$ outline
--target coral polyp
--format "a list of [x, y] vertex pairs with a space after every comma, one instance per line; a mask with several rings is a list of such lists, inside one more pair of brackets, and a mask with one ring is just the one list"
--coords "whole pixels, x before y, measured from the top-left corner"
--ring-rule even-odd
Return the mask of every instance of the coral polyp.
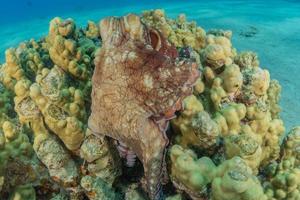
[[279, 105], [281, 89], [279, 82], [273, 79], [268, 70], [261, 68], [257, 53], [250, 51], [239, 52], [233, 46], [231, 40], [234, 35], [230, 30], [205, 30], [193, 22], [188, 21], [183, 13], [175, 19], [168, 18], [162, 9], [145, 11], [140, 15], [131, 14], [121, 17], [106, 17], [98, 22], [88, 21], [86, 27], [78, 27], [73, 19], [54, 18], [51, 22], [48, 35], [40, 39], [22, 42], [18, 47], [9, 48], [5, 53], [5, 63], [0, 65], [0, 199], [37, 200], [60, 200], [64, 199], [79, 200], [163, 200], [296, 200], [300, 199], [300, 129], [297, 125], [288, 133], [280, 116], [281, 109]]

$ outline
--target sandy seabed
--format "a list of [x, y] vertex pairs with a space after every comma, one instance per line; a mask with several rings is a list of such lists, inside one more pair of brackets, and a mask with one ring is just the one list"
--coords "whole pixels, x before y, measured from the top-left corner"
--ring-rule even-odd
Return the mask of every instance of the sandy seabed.
[[[229, 29], [233, 31], [233, 45], [238, 51], [251, 50], [257, 52], [260, 62], [261, 67], [269, 70], [272, 78], [279, 80], [282, 86], [282, 94], [281, 103], [282, 111], [281, 115], [285, 123], [287, 130], [300, 123], [300, 80], [299, 76], [300, 72], [300, 1], [287, 1], [279, 0], [277, 1], [204, 1], [195, 2], [184, 1], [174, 4], [161, 3], [159, 7], [153, 1], [153, 5], [135, 6], [131, 6], [115, 9], [106, 9], [84, 10], [60, 14], [57, 15], [64, 18], [70, 17], [76, 20], [76, 24], [80, 26], [85, 26], [88, 20], [98, 21], [105, 16], [126, 14], [130, 12], [139, 13], [143, 10], [148, 9], [163, 8], [169, 17], [175, 17], [181, 13], [185, 13], [188, 19], [197, 21], [197, 24], [207, 30], [214, 28], [223, 29]], [[16, 23], [12, 24], [0, 25], [0, 62], [4, 63], [4, 54], [6, 48], [15, 47], [21, 42], [33, 38], [37, 39], [47, 34], [49, 22], [54, 16]]]

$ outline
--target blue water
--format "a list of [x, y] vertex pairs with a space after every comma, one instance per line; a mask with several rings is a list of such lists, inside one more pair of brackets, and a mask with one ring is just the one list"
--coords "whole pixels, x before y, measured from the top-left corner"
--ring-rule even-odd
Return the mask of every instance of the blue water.
[[[47, 34], [49, 22], [54, 16], [69, 17], [75, 19], [78, 25], [84, 26], [88, 20], [92, 20], [97, 21], [105, 16], [114, 15], [121, 15], [130, 12], [140, 13], [144, 9], [164, 8], [169, 17], [174, 17], [181, 13], [186, 13], [188, 19], [197, 21], [198, 24], [207, 30], [213, 28], [231, 29], [234, 33], [233, 40], [233, 44], [239, 51], [244, 50], [252, 50], [258, 53], [260, 60], [261, 66], [269, 70], [272, 77], [279, 80], [283, 88], [281, 104], [283, 108], [282, 116], [288, 129], [293, 126], [300, 123], [300, 81], [299, 77], [300, 71], [300, 1], [294, 0], [286, 0], [264, 1], [253, 0], [249, 1], [235, 0], [220, 1], [222, 0], [200, 1], [179, 0], [161, 1], [145, 0], [141, 1], [125, 0], [110, 0], [106, 1], [92, 0], [50, 0], [46, 1], [36, 0], [12, 0], [1, 2], [0, 11], [0, 62], [4, 61], [4, 52], [8, 47], [15, 46], [20, 42], [32, 38], [38, 38]], [[245, 37], [241, 35], [243, 33], [253, 30], [253, 26], [257, 30], [257, 34], [253, 37]]]

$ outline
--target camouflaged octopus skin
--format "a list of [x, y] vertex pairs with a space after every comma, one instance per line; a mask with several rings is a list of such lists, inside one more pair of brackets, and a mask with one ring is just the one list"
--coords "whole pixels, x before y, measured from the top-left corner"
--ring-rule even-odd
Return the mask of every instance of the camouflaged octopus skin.
[[124, 143], [137, 154], [138, 158], [142, 161], [144, 167], [145, 181], [145, 187], [150, 198], [154, 200], [162, 199], [161, 187], [160, 187], [164, 170], [164, 159], [165, 151], [168, 141], [165, 131], [169, 120], [175, 116], [175, 111], [181, 108], [181, 102], [184, 97], [191, 94], [193, 85], [199, 75], [196, 64], [187, 60], [178, 60], [176, 49], [167, 42], [158, 31], [144, 25], [138, 16], [131, 14], [120, 18], [108, 17], [100, 22], [100, 33], [103, 41], [103, 45], [95, 60], [95, 69], [92, 81], [92, 111], [88, 124], [90, 129], [96, 134], [106, 135]]

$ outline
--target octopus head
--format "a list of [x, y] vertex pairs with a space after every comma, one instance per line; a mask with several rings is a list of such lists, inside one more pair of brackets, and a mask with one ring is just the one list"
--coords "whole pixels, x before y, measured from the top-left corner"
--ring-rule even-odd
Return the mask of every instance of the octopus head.
[[147, 26], [143, 24], [139, 16], [132, 14], [127, 15], [120, 18], [116, 17], [110, 17], [103, 19], [100, 23], [100, 32], [102, 39], [104, 45], [110, 45], [114, 47], [122, 45], [130, 40], [131, 41], [140, 42], [144, 44], [148, 44], [150, 48], [152, 48], [157, 51], [159, 51], [168, 49], [169, 54], [173, 57], [177, 57], [178, 56], [176, 48], [168, 43], [166, 39], [162, 35], [160, 32], [153, 28]]

